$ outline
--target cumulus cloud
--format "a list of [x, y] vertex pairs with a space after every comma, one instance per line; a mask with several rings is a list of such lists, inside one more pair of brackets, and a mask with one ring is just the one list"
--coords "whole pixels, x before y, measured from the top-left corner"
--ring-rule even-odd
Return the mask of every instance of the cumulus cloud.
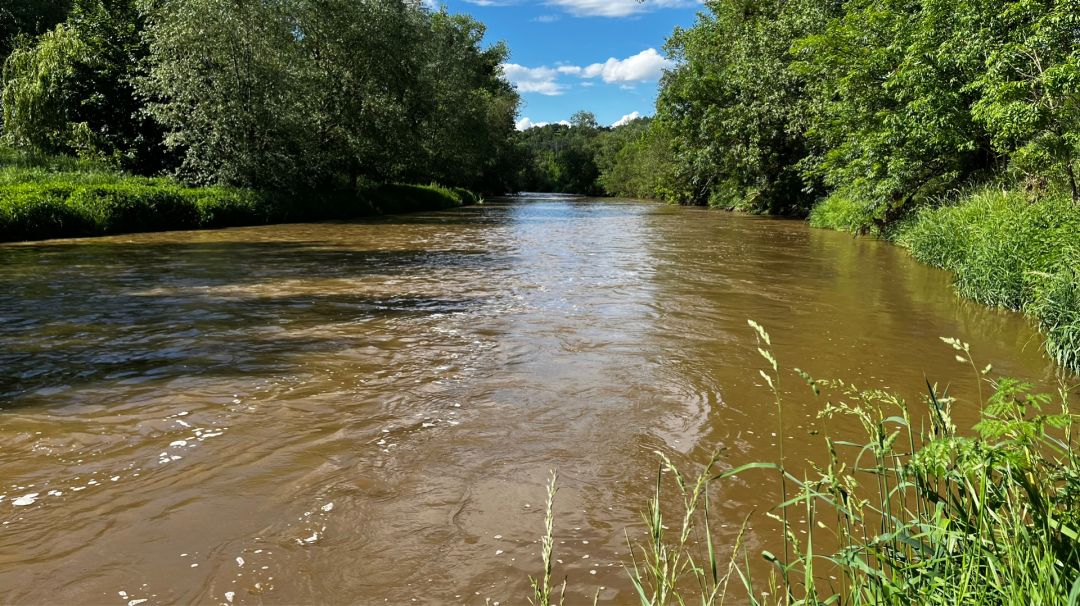
[[595, 63], [583, 68], [577, 68], [576, 74], [582, 77], [589, 78], [601, 77], [606, 83], [649, 81], [658, 80], [665, 69], [675, 65], [672, 61], [664, 57], [654, 48], [649, 48], [633, 56], [620, 60], [613, 57], [602, 63]]
[[539, 123], [534, 123], [531, 119], [527, 117], [523, 117], [515, 122], [516, 129], [519, 131], [524, 131], [529, 129], [544, 126], [548, 124], [543, 122]]
[[569, 87], [558, 80], [563, 76], [573, 76], [586, 80], [582, 86], [589, 86], [588, 80], [598, 78], [609, 84], [620, 84], [624, 90], [634, 90], [634, 84], [641, 82], [655, 81], [659, 79], [664, 70], [674, 65], [672, 61], [664, 57], [653, 47], [625, 59], [610, 58], [605, 62], [583, 66], [560, 64], [553, 66], [529, 67], [517, 64], [507, 63], [501, 66], [505, 78], [521, 92], [555, 96], [564, 94]]
[[546, 67], [531, 68], [512, 63], [501, 65], [504, 76], [508, 81], [515, 85], [520, 92], [527, 93], [536, 93], [551, 96], [562, 95], [567, 88], [556, 81], [559, 75], [557, 70]]
[[643, 3], [636, 0], [548, 0], [548, 4], [559, 7], [576, 16], [625, 17], [660, 8], [676, 8], [693, 6], [702, 3], [701, 0], [649, 0]]
[[626, 125], [632, 122], [641, 118], [641, 114], [636, 111], [631, 113], [623, 116], [618, 120], [611, 125], [613, 127], [618, 127]]

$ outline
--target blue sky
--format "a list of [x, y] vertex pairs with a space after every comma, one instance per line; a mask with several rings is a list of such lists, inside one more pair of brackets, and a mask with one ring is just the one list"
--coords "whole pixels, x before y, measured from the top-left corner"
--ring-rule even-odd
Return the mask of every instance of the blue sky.
[[487, 41], [504, 40], [510, 47], [511, 57], [504, 69], [508, 78], [517, 85], [523, 100], [518, 128], [532, 124], [557, 122], [568, 119], [574, 112], [582, 109], [594, 112], [601, 124], [610, 125], [636, 112], [644, 117], [653, 113], [659, 75], [668, 63], [663, 56], [663, 43], [676, 25], [689, 26], [694, 22], [696, 12], [703, 9], [698, 0], [596, 0], [438, 0], [452, 12], [470, 14], [487, 25]]

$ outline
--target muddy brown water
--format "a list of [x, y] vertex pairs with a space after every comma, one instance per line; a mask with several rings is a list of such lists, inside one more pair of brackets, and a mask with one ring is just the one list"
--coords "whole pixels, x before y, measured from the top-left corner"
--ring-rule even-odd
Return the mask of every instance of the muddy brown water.
[[[780, 364], [867, 387], [889, 387], [917, 400], [926, 377], [953, 386], [961, 426], [975, 421], [974, 380], [938, 337], [960, 337], [999, 372], [1054, 385], [1057, 372], [1042, 353], [1040, 337], [1023, 317], [958, 300], [945, 273], [919, 265], [896, 247], [785, 221], [638, 202], [526, 196], [465, 209], [344, 224], [305, 224], [0, 246], [0, 602], [25, 604], [294, 603], [525, 603], [529, 574], [537, 574], [545, 476], [559, 469], [555, 576], [567, 579], [572, 604], [599, 590], [601, 603], [630, 603], [624, 530], [640, 532], [639, 512], [647, 503], [659, 449], [689, 468], [725, 447], [721, 466], [776, 458], [776, 416], [757, 369], [762, 367], [748, 317], [770, 330]], [[715, 487], [714, 523], [722, 543], [732, 540], [745, 514], [777, 502], [777, 486], [761, 474]], [[820, 458], [819, 402], [788, 372], [783, 378], [789, 458]], [[766, 521], [749, 533], [751, 552], [769, 543]], [[854, 424], [838, 419], [828, 429], [834, 434], [855, 433]]]

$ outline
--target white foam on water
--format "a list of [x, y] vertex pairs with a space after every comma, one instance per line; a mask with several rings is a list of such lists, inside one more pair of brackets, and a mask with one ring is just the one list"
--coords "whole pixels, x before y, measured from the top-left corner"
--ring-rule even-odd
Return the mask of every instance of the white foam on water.
[[331, 502], [321, 507], [321, 510], [325, 512], [330, 512], [334, 507], [334, 503]]
[[233, 600], [235, 596], [235, 592], [229, 591], [230, 592], [225, 592], [224, 596], [228, 603], [233, 603]]
[[13, 506], [25, 506], [32, 505], [36, 500], [38, 493], [29, 493], [12, 501]]
[[244, 566], [245, 562], [244, 558], [240, 557], [236, 557], [236, 559], [237, 565], [241, 567]]
[[170, 447], [176, 448], [188, 446], [186, 445], [188, 444], [186, 440], [177, 440], [170, 443]]

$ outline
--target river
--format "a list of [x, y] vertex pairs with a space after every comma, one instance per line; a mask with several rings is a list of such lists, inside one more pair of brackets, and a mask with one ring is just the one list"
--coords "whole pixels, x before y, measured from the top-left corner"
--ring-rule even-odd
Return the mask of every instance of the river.
[[[1024, 317], [957, 299], [947, 273], [916, 264], [898, 247], [781, 220], [646, 203], [528, 195], [463, 209], [348, 223], [286, 225], [198, 232], [176, 232], [1, 246], [0, 255], [0, 602], [7, 603], [371, 603], [524, 603], [530, 575], [541, 571], [536, 540], [542, 532], [544, 487], [550, 469], [559, 469], [554, 576], [567, 579], [571, 604], [599, 590], [601, 603], [630, 603], [624, 528], [638, 534], [660, 449], [689, 469], [723, 447], [722, 467], [776, 458], [776, 419], [748, 318], [769, 329], [781, 366], [919, 397], [926, 377], [952, 386], [961, 427], [977, 419], [973, 378], [939, 336], [969, 341], [980, 365], [1053, 386], [1056, 371], [1043, 354], [1041, 339]], [[757, 476], [717, 486], [713, 521], [723, 545], [731, 541], [746, 513], [777, 502], [777, 486]], [[792, 372], [784, 371], [789, 459], [821, 458], [817, 400]], [[762, 547], [771, 531], [763, 522], [749, 533], [751, 552]], [[836, 420], [831, 433], [854, 432], [848, 420]]]

